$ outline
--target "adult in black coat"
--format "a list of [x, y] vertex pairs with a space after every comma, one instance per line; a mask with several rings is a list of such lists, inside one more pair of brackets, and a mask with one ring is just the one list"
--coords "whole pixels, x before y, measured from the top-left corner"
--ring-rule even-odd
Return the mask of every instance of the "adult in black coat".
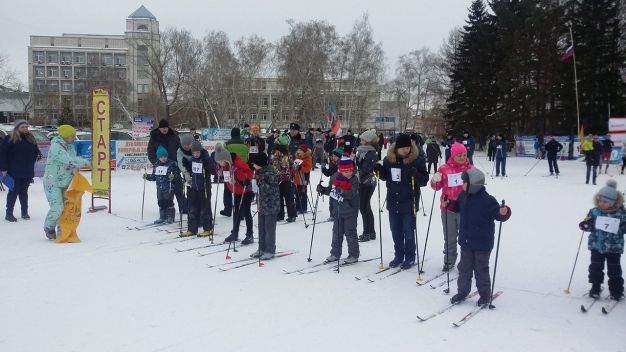
[[552, 135], [550, 135], [547, 142], [544, 147], [547, 153], [550, 175], [553, 175], [554, 171], [558, 177], [559, 174], [559, 169], [557, 163], [557, 154], [563, 149], [563, 145], [554, 139]]
[[[157, 161], [156, 152], [159, 146], [161, 146], [168, 151], [168, 159], [172, 160], [178, 167], [180, 172], [182, 165], [178, 165], [177, 158], [177, 154], [180, 143], [178, 132], [170, 128], [167, 120], [163, 119], [159, 123], [158, 127], [151, 131], [147, 149], [148, 159], [154, 165]], [[173, 185], [174, 185], [174, 193], [181, 213], [186, 214], [187, 212], [187, 202], [183, 194], [183, 183], [181, 177], [175, 177]]]
[[591, 170], [593, 167], [593, 185], [596, 185], [597, 169], [600, 164], [602, 151], [602, 145], [599, 141], [599, 137], [597, 134], [593, 136], [592, 144], [593, 148], [592, 150], [585, 151], [585, 159], [587, 168], [586, 173], [586, 184], [589, 184]]
[[339, 138], [340, 143], [340, 147], [342, 147], [344, 151], [344, 153], [348, 153], [350, 155], [352, 154], [354, 149], [357, 147], [356, 142], [356, 138], [352, 133], [350, 129], [348, 129], [347, 134]]
[[277, 140], [280, 135], [280, 131], [277, 129], [275, 129], [270, 136], [267, 137], [265, 141], [266, 143], [267, 151], [267, 155], [270, 156], [272, 155], [272, 151]]
[[28, 123], [24, 120], [17, 120], [14, 124], [14, 130], [4, 138], [0, 152], [0, 169], [3, 177], [10, 175], [14, 180], [14, 185], [13, 190], [8, 191], [6, 205], [6, 220], [13, 222], [17, 221], [13, 214], [13, 210], [17, 199], [19, 197], [21, 208], [21, 217], [26, 220], [30, 219], [28, 212], [28, 189], [34, 176], [34, 168], [35, 162], [43, 157], [39, 150], [34, 137], [28, 130]]
[[337, 149], [337, 141], [335, 136], [331, 129], [326, 134], [326, 141], [324, 145], [324, 149], [327, 155], [330, 156], [332, 152], [336, 147]]
[[291, 123], [289, 127], [289, 134], [290, 140], [289, 147], [289, 151], [292, 158], [295, 158], [295, 154], [297, 150], [301, 144], [305, 143], [306, 139], [302, 138], [302, 136], [299, 131], [300, 131], [300, 126], [296, 123]]
[[442, 157], [440, 148], [435, 138], [433, 137], [430, 142], [427, 146], [426, 151], [428, 167], [428, 172], [430, 175], [431, 167], [434, 163], [434, 169], [433, 173], [437, 173], [439, 159]]

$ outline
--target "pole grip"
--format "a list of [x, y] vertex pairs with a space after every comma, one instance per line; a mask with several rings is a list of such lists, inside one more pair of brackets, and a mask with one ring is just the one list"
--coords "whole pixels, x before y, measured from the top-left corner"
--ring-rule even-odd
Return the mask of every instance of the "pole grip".
[[504, 206], [505, 208], [505, 200], [503, 199], [501, 204], [503, 208]]

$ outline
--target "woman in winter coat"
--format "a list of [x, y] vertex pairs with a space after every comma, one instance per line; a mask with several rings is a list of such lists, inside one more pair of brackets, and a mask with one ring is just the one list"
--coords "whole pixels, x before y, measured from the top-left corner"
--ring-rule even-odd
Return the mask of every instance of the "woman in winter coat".
[[434, 172], [437, 172], [439, 159], [442, 157], [440, 148], [434, 136], [427, 145], [426, 151], [428, 167], [428, 172], [430, 175], [431, 169], [431, 165], [435, 164], [434, 165]]
[[279, 179], [280, 207], [279, 212], [277, 217], [277, 221], [285, 220], [284, 215], [285, 204], [287, 207], [287, 222], [294, 222], [297, 216], [294, 199], [294, 191], [292, 186], [293, 170], [295, 171], [294, 167], [294, 163], [290, 156], [288, 148], [289, 143], [286, 135], [281, 135], [277, 140], [270, 159], [270, 163], [274, 166]]
[[[436, 191], [442, 190], [441, 203], [445, 200], [456, 201], [463, 188], [463, 183], [461, 179], [461, 175], [463, 171], [474, 168], [470, 163], [467, 156], [467, 150], [462, 143], [454, 143], [450, 149], [451, 155], [446, 164], [442, 165], [432, 178], [430, 183], [432, 189]], [[460, 214], [447, 210], [445, 206], [441, 205], [441, 217], [444, 230], [444, 262], [443, 271], [448, 271], [454, 267], [458, 254], [457, 247], [460, 219]]]
[[362, 233], [358, 238], [359, 242], [365, 242], [376, 239], [376, 233], [374, 219], [374, 214], [371, 205], [371, 199], [374, 193], [377, 181], [373, 168], [378, 159], [378, 153], [379, 149], [375, 147], [379, 140], [375, 133], [370, 130], [363, 132], [360, 136], [360, 146], [357, 147], [356, 159], [357, 169], [357, 173], [359, 181], [359, 208], [363, 222]]
[[50, 239], [56, 239], [57, 234], [55, 229], [57, 222], [63, 211], [64, 203], [64, 194], [73, 179], [75, 170], [77, 172], [79, 168], [90, 165], [90, 161], [76, 156], [75, 148], [73, 144], [76, 137], [76, 130], [69, 125], [63, 125], [58, 127], [58, 136], [53, 138], [48, 154], [46, 166], [43, 181], [44, 191], [50, 207], [44, 223], [44, 229], [46, 236]]
[[13, 211], [17, 198], [19, 197], [21, 208], [21, 218], [27, 220], [31, 219], [28, 213], [28, 189], [34, 176], [34, 163], [43, 157], [39, 150], [34, 137], [28, 130], [29, 124], [24, 120], [17, 120], [14, 124], [14, 128], [12, 132], [5, 137], [0, 155], [0, 170], [3, 176], [10, 175], [14, 181], [14, 185], [13, 190], [8, 191], [6, 205], [6, 220], [12, 222], [18, 221], [13, 215]]
[[312, 163], [311, 151], [306, 144], [301, 144], [296, 151], [295, 169], [296, 169], [294, 180], [294, 184], [296, 188], [296, 197], [297, 201], [296, 206], [296, 211], [303, 213], [307, 213], [307, 201], [308, 203], [307, 187], [310, 180], [310, 173], [312, 169], [313, 161]]

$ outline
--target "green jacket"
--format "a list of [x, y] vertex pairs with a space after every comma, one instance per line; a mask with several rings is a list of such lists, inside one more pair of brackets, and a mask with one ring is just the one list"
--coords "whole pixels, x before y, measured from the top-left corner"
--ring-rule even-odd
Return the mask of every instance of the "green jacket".
[[44, 175], [44, 182], [55, 187], [67, 188], [73, 179], [73, 169], [89, 165], [90, 163], [87, 159], [81, 158], [76, 156], [76, 152], [74, 146], [65, 142], [65, 140], [59, 136], [53, 138], [48, 154]]
[[227, 150], [232, 153], [236, 153], [243, 161], [248, 162], [248, 153], [249, 149], [247, 145], [240, 139], [232, 139], [225, 142], [224, 147]]

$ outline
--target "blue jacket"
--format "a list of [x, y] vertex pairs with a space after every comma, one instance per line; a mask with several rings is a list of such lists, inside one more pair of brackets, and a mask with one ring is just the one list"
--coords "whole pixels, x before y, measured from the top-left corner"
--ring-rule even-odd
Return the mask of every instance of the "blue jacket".
[[454, 210], [460, 213], [459, 235], [458, 242], [461, 247], [468, 250], [477, 251], [492, 251], [494, 244], [494, 238], [495, 226], [494, 221], [506, 221], [510, 216], [510, 211], [506, 216], [501, 216], [499, 212], [500, 206], [495, 198], [487, 193], [486, 188], [482, 187], [476, 193], [472, 194], [462, 191], [454, 204]]
[[[597, 206], [590, 210], [587, 216], [586, 221], [592, 225], [588, 240], [588, 250], [596, 250], [601, 253], [616, 253], [623, 254], [624, 248], [624, 234], [626, 231], [626, 211], [623, 206], [624, 202], [624, 199], [620, 191], [618, 193], [618, 199], [614, 207], [606, 211], [601, 211], [598, 207], [597, 197], [594, 197], [594, 204]], [[619, 225], [617, 233], [615, 233], [604, 231], [595, 227], [596, 221], [598, 217], [606, 217], [619, 220]]]
[[461, 140], [461, 143], [466, 147], [468, 156], [473, 154], [475, 149], [475, 140], [473, 136], [469, 134], [467, 138], [463, 137]]
[[32, 143], [27, 140], [23, 134], [20, 136], [22, 137], [18, 143], [14, 144], [10, 142], [11, 134], [8, 134], [4, 139], [0, 153], [0, 171], [5, 171], [14, 178], [34, 178], [34, 165], [37, 159], [37, 156], [41, 154], [36, 143]]
[[506, 158], [507, 156], [507, 143], [505, 139], [499, 140], [496, 139], [493, 143], [494, 150], [494, 154], [496, 158]]
[[447, 159], [451, 157], [451, 148], [454, 143], [455, 143], [455, 139], [453, 138], [449, 139], [447, 138], [440, 144], [445, 147], [445, 154], [446, 160], [445, 158], [444, 165], [447, 161]]
[[[185, 169], [190, 174], [191, 180], [191, 187], [195, 190], [203, 190], [206, 188], [209, 192], [211, 189], [211, 178], [215, 173], [216, 165], [213, 159], [205, 149], [200, 151], [200, 158], [194, 158], [193, 156], [189, 159], [183, 159], [183, 165]], [[194, 172], [193, 167], [193, 163], [197, 163], [202, 164], [202, 169], [198, 172]]]
[[[153, 170], [152, 174], [148, 174], [146, 179], [149, 181], [156, 181], [156, 185], [158, 190], [169, 190], [174, 188], [173, 181], [174, 180], [170, 180], [169, 175], [173, 174], [175, 177], [173, 179], [180, 178], [180, 172], [174, 161], [168, 159], [166, 163], [162, 163], [158, 158], [156, 162], [153, 166]], [[158, 167], [166, 167], [167, 169], [165, 175], [157, 175], [156, 172]]]
[[614, 142], [611, 140], [606, 139], [602, 141], [602, 152], [611, 152], [613, 147], [614, 147]]
[[[389, 149], [386, 157], [383, 162], [383, 169], [380, 173], [380, 180], [386, 181], [387, 191], [387, 196], [386, 209], [397, 214], [413, 214], [419, 205], [420, 191], [420, 187], [426, 186], [429, 180], [429, 175], [427, 171], [424, 159], [419, 157], [419, 153], [416, 146], [412, 146], [410, 153], [404, 159], [397, 156], [395, 149], [395, 143]], [[399, 169], [400, 177], [400, 181], [393, 181], [393, 174], [392, 169]], [[417, 171], [415, 178], [414, 190], [412, 184], [412, 178], [409, 174], [411, 168], [415, 168]]]

